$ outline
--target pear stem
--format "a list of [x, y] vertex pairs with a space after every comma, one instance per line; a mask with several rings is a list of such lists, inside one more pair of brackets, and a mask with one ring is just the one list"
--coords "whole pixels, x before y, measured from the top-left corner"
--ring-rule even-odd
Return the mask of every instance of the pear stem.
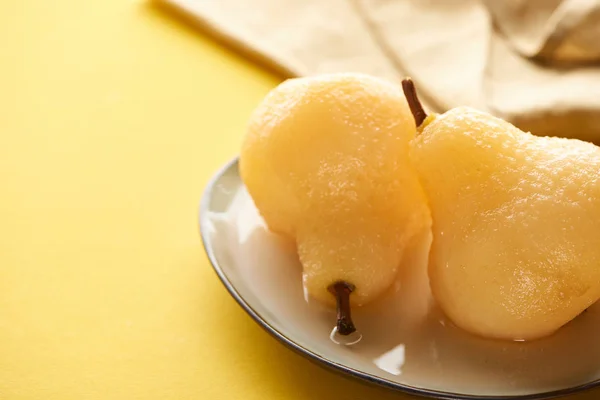
[[415, 121], [417, 127], [421, 126], [427, 117], [427, 114], [424, 109], [418, 97], [415, 85], [411, 78], [405, 78], [402, 82], [403, 91], [410, 109]]
[[328, 291], [335, 296], [337, 305], [337, 320], [336, 324], [338, 333], [344, 336], [349, 335], [357, 330], [356, 329], [351, 317], [351, 309], [349, 295], [355, 290], [355, 286], [345, 281], [338, 281], [328, 287]]

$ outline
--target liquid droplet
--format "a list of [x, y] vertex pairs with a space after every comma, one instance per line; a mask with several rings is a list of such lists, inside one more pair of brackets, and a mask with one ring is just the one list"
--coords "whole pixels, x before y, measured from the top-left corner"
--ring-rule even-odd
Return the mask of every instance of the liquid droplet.
[[336, 344], [340, 345], [351, 346], [356, 344], [360, 342], [362, 338], [362, 334], [356, 331], [348, 335], [340, 335], [337, 330], [337, 327], [334, 327], [330, 334], [330, 340]]

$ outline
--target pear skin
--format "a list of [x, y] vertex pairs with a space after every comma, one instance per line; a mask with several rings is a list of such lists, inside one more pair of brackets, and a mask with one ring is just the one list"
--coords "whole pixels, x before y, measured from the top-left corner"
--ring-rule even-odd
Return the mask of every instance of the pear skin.
[[590, 143], [572, 139], [540, 137], [522, 131], [508, 122], [471, 108], [458, 107], [438, 116], [426, 119], [411, 146], [410, 156], [429, 199], [433, 222], [433, 241], [430, 256], [429, 276], [433, 295], [446, 314], [459, 328], [484, 337], [511, 340], [531, 340], [548, 336], [572, 320], [600, 298], [600, 148]]
[[271, 91], [253, 114], [242, 147], [239, 166], [242, 179], [250, 195], [269, 228], [295, 242], [303, 269], [303, 283], [310, 297], [327, 304], [365, 305], [381, 295], [395, 280], [404, 250], [411, 238], [430, 223], [429, 210], [415, 171], [409, 163], [409, 142], [414, 138], [416, 131], [408, 105], [400, 88], [386, 81], [365, 75], [348, 73], [289, 79]]

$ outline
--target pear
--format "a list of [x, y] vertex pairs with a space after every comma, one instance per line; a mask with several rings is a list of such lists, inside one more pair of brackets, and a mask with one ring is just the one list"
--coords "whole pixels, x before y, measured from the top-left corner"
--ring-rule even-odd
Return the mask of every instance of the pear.
[[576, 317], [600, 297], [600, 148], [590, 143], [572, 139], [535, 136], [489, 114], [467, 107], [454, 108], [441, 115], [426, 115], [418, 101], [412, 80], [406, 79], [403, 86], [418, 126], [417, 136], [411, 144], [410, 157], [428, 197], [432, 216], [433, 241], [430, 253], [429, 275], [432, 292], [440, 306], [452, 322], [460, 328], [480, 336], [508, 340], [532, 340], [548, 336]]
[[287, 238], [295, 244], [303, 270], [303, 284], [308, 297], [338, 308], [338, 333], [345, 335], [355, 331], [350, 314], [350, 305], [362, 306], [376, 299], [392, 285], [399, 269], [403, 253], [410, 240], [430, 222], [426, 198], [408, 158], [409, 142], [414, 138], [416, 130], [406, 100], [400, 87], [383, 80], [360, 74], [345, 73], [314, 76], [287, 80], [272, 90], [252, 114], [242, 146], [239, 163], [240, 174], [249, 194], [270, 230]]

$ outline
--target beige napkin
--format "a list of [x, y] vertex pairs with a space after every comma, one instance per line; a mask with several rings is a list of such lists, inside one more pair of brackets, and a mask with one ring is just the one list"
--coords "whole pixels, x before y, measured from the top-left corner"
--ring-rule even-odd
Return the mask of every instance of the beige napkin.
[[290, 77], [342, 71], [365, 72], [395, 81], [410, 75], [417, 83], [421, 97], [430, 111], [441, 112], [459, 105], [469, 105], [492, 113], [538, 135], [554, 135], [600, 141], [600, 0], [161, 0], [184, 12], [205, 31], [222, 39], [242, 52]]

